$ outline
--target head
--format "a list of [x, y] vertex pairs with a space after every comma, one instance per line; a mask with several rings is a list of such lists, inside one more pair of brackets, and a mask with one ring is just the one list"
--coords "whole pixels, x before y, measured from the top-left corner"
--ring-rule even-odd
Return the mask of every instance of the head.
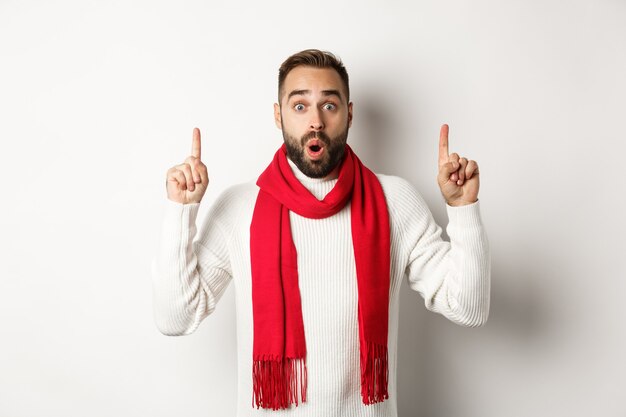
[[347, 71], [339, 59], [329, 52], [310, 49], [295, 54], [286, 59], [279, 69], [278, 102], [274, 104], [275, 123], [282, 132], [288, 156], [305, 175], [315, 178], [335, 177], [344, 155], [348, 132], [352, 122], [352, 104], [349, 100], [349, 85]]

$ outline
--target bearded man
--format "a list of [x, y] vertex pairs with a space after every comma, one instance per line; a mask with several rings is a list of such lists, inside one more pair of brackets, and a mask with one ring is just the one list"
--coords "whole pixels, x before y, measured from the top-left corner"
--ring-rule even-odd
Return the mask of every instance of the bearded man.
[[477, 162], [448, 152], [448, 125], [443, 125], [440, 132], [438, 183], [447, 206], [449, 242], [445, 241], [425, 201], [409, 182], [399, 177], [373, 173], [360, 160], [347, 143], [353, 112], [347, 71], [341, 61], [329, 52], [310, 49], [291, 55], [279, 68], [278, 102], [274, 104], [274, 120], [285, 141], [256, 181], [234, 185], [225, 190], [211, 207], [196, 238], [196, 216], [209, 182], [206, 165], [202, 164], [200, 130], [193, 130], [191, 154], [184, 162], [169, 169], [166, 176], [167, 199], [160, 246], [152, 264], [155, 322], [164, 335], [187, 335], [195, 332], [202, 320], [212, 313], [231, 280], [235, 283], [238, 351], [238, 393], [237, 416], [278, 415], [331, 417], [336, 416], [397, 416], [396, 386], [399, 291], [403, 279], [425, 299], [425, 307], [464, 327], [483, 326], [489, 314], [490, 284], [490, 257], [487, 237], [481, 221], [478, 198], [479, 175]]

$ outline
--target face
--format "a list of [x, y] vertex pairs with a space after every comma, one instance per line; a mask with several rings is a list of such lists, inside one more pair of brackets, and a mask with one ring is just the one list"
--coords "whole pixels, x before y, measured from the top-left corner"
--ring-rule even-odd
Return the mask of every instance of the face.
[[290, 71], [284, 81], [280, 105], [274, 103], [274, 113], [276, 125], [282, 131], [287, 150], [287, 155], [305, 175], [314, 178], [325, 178], [336, 177], [339, 165], [343, 157], [349, 129], [352, 121], [352, 103], [347, 103], [346, 92], [339, 74], [333, 68], [319, 68], [300, 66]]

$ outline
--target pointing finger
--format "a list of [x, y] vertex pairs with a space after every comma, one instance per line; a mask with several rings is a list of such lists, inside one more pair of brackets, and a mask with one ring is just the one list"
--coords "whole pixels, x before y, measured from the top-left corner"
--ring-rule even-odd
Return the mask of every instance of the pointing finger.
[[200, 159], [201, 157], [201, 138], [200, 131], [197, 127], [193, 129], [192, 148], [192, 156], [193, 156]]
[[201, 180], [201, 176], [198, 171], [198, 167], [202, 165], [204, 165], [199, 158], [196, 158], [192, 156], [190, 156], [185, 159], [184, 163], [191, 167], [192, 176], [195, 183], [199, 183], [203, 180]]
[[449, 158], [448, 141], [448, 137], [449, 127], [447, 124], [443, 124], [440, 131], [439, 150], [439, 167], [448, 162]]

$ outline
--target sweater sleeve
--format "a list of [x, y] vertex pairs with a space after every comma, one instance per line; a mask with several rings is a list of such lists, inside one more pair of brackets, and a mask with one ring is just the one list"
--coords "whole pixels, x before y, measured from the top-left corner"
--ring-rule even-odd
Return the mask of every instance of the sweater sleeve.
[[160, 239], [157, 252], [152, 261], [153, 310], [155, 323], [162, 334], [173, 336], [191, 334], [196, 330], [202, 320], [214, 311], [217, 303], [225, 291], [232, 278], [232, 273], [228, 255], [226, 234], [219, 222], [218, 214], [222, 211], [218, 202], [210, 209], [202, 226], [199, 238], [194, 242], [196, 231], [196, 220], [200, 203], [182, 204], [166, 199]]
[[441, 236], [442, 229], [435, 221], [424, 199], [407, 181], [403, 200], [411, 210], [405, 218], [402, 232], [404, 241], [408, 243], [407, 249], [409, 253], [406, 271], [409, 287], [417, 292], [424, 298], [426, 309], [441, 314], [456, 324], [469, 327], [475, 327], [485, 325], [489, 314], [490, 298], [490, 279], [491, 267], [489, 246], [486, 233], [481, 220], [479, 202], [459, 207], [446, 206], [449, 222], [446, 230], [451, 242], [443, 240]]

